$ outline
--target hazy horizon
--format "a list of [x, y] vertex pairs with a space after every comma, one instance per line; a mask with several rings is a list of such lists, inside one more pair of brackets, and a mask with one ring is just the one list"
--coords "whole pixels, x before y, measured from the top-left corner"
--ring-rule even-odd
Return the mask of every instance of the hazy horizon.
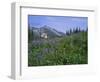
[[78, 17], [72, 16], [74, 17], [70, 16], [47, 16], [43, 15], [45, 16], [41, 15], [28, 15], [28, 23], [30, 26], [31, 27], [41, 28], [41, 27], [45, 26], [45, 25], [55, 29], [61, 32], [65, 32], [64, 33], [69, 30], [72, 29], [74, 29], [78, 27], [79, 28], [82, 30], [86, 30], [88, 26], [88, 17]]

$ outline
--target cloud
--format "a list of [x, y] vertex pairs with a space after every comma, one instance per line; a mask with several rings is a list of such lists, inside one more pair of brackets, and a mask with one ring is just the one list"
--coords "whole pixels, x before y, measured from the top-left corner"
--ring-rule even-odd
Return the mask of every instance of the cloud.
[[88, 19], [85, 17], [86, 18], [82, 17], [78, 18], [79, 17], [73, 17], [71, 18], [70, 19], [70, 20], [78, 22], [84, 22]]
[[45, 18], [49, 21], [56, 21], [55, 17], [47, 17]]

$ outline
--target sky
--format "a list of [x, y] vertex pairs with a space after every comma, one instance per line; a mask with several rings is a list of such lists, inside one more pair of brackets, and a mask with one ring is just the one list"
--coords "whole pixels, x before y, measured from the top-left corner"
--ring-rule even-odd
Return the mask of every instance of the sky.
[[83, 30], [87, 29], [88, 25], [88, 17], [82, 17], [68, 16], [49, 16], [43, 15], [45, 16], [41, 15], [28, 15], [28, 25], [32, 26], [30, 27], [35, 27], [40, 28], [44, 26], [45, 25], [55, 29], [58, 31], [66, 33], [65, 32], [71, 29], [77, 28], [77, 27]]

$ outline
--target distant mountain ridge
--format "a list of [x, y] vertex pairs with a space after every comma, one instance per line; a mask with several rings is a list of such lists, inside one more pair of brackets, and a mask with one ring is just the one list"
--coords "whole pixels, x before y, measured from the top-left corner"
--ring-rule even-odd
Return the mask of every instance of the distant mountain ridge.
[[53, 28], [46, 25], [44, 26], [39, 28], [33, 27], [31, 27], [33, 32], [35, 36], [39, 37], [42, 33], [45, 33], [49, 36], [47, 37], [53, 38], [54, 37], [58, 37], [65, 36], [65, 33], [57, 31], [57, 30]]

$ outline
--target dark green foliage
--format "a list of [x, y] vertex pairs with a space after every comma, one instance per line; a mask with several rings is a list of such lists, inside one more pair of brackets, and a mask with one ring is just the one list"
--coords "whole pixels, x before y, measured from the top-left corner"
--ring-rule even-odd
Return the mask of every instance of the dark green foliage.
[[66, 35], [69, 35], [81, 32], [87, 32], [88, 30], [89, 29], [83, 30], [78, 27], [75, 28], [71, 29], [68, 31], [66, 31]]
[[31, 42], [33, 39], [33, 32], [30, 28], [29, 26], [28, 31], [28, 42]]
[[[87, 43], [87, 32], [83, 32], [73, 33], [72, 34], [72, 30], [70, 30], [71, 35], [62, 37], [57, 37], [49, 39], [42, 39], [38, 41], [33, 40], [35, 41], [33, 43], [31, 42], [28, 43], [28, 66], [38, 66], [53, 65], [63, 65], [78, 64], [86, 64], [88, 63], [88, 59], [87, 48], [88, 50], [87, 46], [88, 48]], [[29, 36], [30, 38], [31, 36], [31, 32]], [[32, 38], [28, 39], [31, 40], [31, 39]]]

